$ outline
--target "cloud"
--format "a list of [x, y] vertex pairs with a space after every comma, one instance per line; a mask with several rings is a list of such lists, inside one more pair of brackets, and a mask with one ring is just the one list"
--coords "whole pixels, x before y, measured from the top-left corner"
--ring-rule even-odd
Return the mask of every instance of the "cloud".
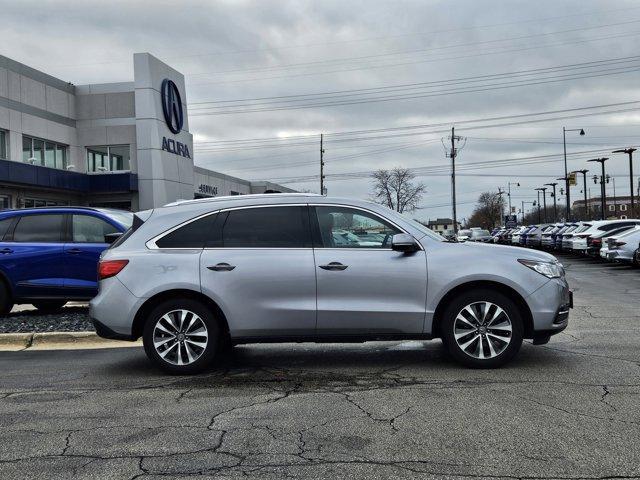
[[[3, 19], [3, 54], [75, 84], [131, 80], [133, 52], [149, 51], [186, 74], [188, 103], [340, 91], [495, 74], [636, 55], [640, 30], [640, 6], [631, 1], [603, 2], [594, 1], [457, 1], [243, 1], [207, 2], [0, 2]], [[426, 123], [454, 124], [462, 120], [638, 100], [638, 72], [489, 91], [342, 106], [224, 115], [193, 116], [196, 108], [191, 108], [190, 126], [197, 142], [277, 137], [384, 128]], [[480, 130], [466, 130], [461, 123], [456, 131], [469, 138], [459, 158], [459, 164], [562, 153], [562, 125], [586, 127], [586, 137], [569, 136], [569, 152], [640, 143], [638, 114], [631, 113]], [[439, 134], [416, 137], [382, 138], [350, 143], [328, 139], [326, 143], [326, 174], [366, 171], [397, 166], [417, 168], [448, 164]], [[267, 179], [318, 174], [319, 139], [315, 136], [294, 147], [237, 149], [214, 152], [197, 148], [195, 163], [230, 174], [253, 179]], [[536, 197], [534, 188], [564, 174], [561, 157], [549, 162], [461, 171], [457, 184], [461, 218], [469, 215], [479, 191], [506, 186], [508, 181], [520, 181], [522, 186], [513, 193], [514, 205]], [[429, 190], [416, 217], [423, 218], [451, 215], [449, 207], [428, 208], [447, 203], [450, 187], [447, 175], [420, 176]], [[369, 198], [369, 179], [335, 180], [327, 179], [329, 194]], [[627, 162], [622, 157], [607, 164], [613, 175], [627, 175]], [[586, 166], [584, 157], [569, 160], [570, 170]], [[297, 188], [317, 190], [319, 182], [292, 184]], [[629, 183], [620, 177], [616, 189], [626, 195]]]

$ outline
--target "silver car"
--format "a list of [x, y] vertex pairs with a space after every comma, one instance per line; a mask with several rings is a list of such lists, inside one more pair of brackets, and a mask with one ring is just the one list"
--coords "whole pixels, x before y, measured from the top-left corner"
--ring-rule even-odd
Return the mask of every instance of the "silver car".
[[[450, 242], [415, 221], [371, 202], [302, 194], [269, 194], [226, 197], [179, 202], [136, 214], [132, 228], [103, 253], [99, 266], [99, 293], [91, 302], [90, 312], [99, 336], [133, 341], [141, 337], [148, 357], [167, 372], [181, 374], [196, 373], [214, 362], [217, 354], [234, 344], [264, 342], [332, 342], [442, 338], [451, 357], [470, 367], [499, 367], [515, 356], [525, 337], [542, 344], [566, 327], [572, 299], [561, 265], [550, 254], [491, 244]], [[332, 233], [338, 231], [376, 233], [359, 243], [337, 244]]]

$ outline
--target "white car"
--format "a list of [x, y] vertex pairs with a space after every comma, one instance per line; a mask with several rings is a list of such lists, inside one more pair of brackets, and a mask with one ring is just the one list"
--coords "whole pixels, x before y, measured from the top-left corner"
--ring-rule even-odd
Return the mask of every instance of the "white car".
[[602, 245], [599, 253], [601, 258], [606, 259], [604, 260], [609, 260], [609, 240], [616, 240], [620, 237], [632, 232], [635, 230], [640, 229], [640, 227], [635, 227], [635, 228], [628, 230], [606, 237], [602, 238]]
[[519, 245], [520, 243], [520, 238], [521, 234], [525, 232], [525, 231], [531, 227], [528, 226], [522, 226], [514, 231], [511, 238], [511, 243], [515, 245]]
[[611, 237], [607, 240], [607, 259], [611, 261], [626, 263], [634, 263], [635, 259], [635, 252], [638, 248], [640, 243], [640, 226], [619, 235]]
[[586, 253], [588, 248], [588, 238], [595, 234], [599, 234], [600, 232], [611, 231], [618, 228], [628, 226], [640, 225], [640, 220], [632, 220], [626, 219], [624, 220], [613, 220], [595, 221], [583, 224], [584, 226], [588, 225], [590, 226], [586, 229], [583, 227], [580, 231], [576, 230], [571, 239], [571, 250], [575, 253]]

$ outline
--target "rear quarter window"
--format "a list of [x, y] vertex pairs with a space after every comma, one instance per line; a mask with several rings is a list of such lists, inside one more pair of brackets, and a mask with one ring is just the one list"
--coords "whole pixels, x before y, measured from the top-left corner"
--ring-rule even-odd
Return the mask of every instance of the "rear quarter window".
[[154, 243], [160, 248], [195, 248], [199, 249], [203, 248], [218, 218], [218, 214], [213, 214], [190, 222], [165, 235]]

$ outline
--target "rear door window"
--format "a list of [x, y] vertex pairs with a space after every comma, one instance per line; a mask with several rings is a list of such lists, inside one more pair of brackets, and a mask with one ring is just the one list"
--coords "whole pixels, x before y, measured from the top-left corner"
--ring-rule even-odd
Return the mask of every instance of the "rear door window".
[[1, 220], [0, 221], [0, 240], [2, 240], [10, 227], [13, 221], [13, 217], [12, 217]]
[[64, 215], [58, 214], [38, 214], [34, 215], [23, 215], [18, 222], [13, 233], [13, 241], [18, 242], [57, 243], [62, 241], [62, 236], [64, 220]]
[[72, 222], [72, 236], [73, 242], [80, 243], [108, 243], [105, 237], [108, 235], [119, 232], [117, 228], [104, 220], [95, 216], [79, 214], [74, 214]]
[[300, 206], [280, 206], [274, 207], [247, 208], [229, 211], [221, 233], [221, 238], [212, 238], [213, 242], [210, 246], [222, 246], [226, 248], [296, 248], [311, 247], [308, 208]]

